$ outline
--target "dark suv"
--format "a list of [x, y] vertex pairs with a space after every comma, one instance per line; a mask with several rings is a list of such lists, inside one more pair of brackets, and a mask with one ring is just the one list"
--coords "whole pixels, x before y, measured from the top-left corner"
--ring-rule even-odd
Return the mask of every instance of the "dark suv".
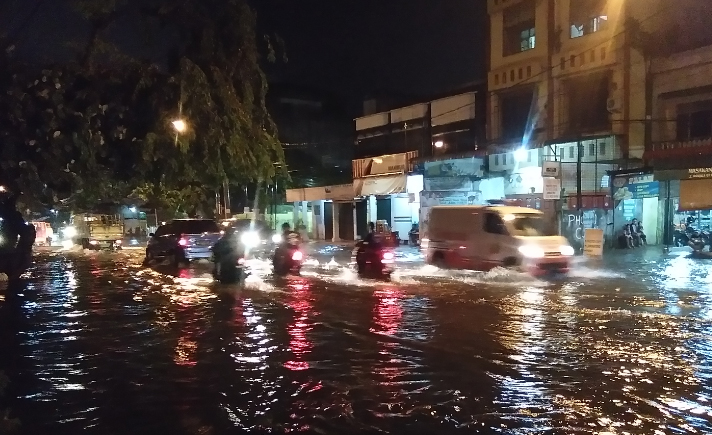
[[205, 219], [177, 219], [159, 227], [156, 232], [150, 235], [146, 250], [146, 261], [157, 259], [170, 259], [171, 263], [177, 265], [181, 263], [197, 259], [207, 259], [211, 257], [211, 249], [221, 237], [221, 231], [216, 221]]

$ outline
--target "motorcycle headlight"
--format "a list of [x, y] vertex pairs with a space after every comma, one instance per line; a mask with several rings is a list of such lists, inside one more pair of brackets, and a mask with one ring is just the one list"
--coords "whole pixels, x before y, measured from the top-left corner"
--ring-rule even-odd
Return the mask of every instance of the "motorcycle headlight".
[[519, 246], [518, 250], [524, 257], [531, 258], [543, 258], [545, 254], [543, 249], [537, 246], [530, 245]]
[[575, 252], [573, 247], [572, 247], [568, 245], [562, 245], [560, 248], [561, 255], [566, 256], [573, 256]]
[[272, 237], [272, 242], [276, 244], [281, 243], [282, 241], [282, 236], [279, 234], [274, 234]]
[[256, 232], [252, 231], [248, 231], [241, 235], [241, 241], [246, 247], [250, 248], [254, 248], [260, 244], [260, 240], [259, 236]]

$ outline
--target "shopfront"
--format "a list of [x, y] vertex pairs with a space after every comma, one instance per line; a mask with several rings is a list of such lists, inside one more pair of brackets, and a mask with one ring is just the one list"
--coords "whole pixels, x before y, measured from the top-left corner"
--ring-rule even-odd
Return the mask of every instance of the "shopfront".
[[347, 240], [354, 240], [354, 222], [353, 215], [355, 195], [352, 184], [294, 189], [288, 189], [286, 193], [287, 201], [294, 203], [293, 226], [303, 225], [310, 237], [320, 240], [330, 240], [334, 241]]
[[412, 205], [419, 202], [419, 193], [422, 188], [422, 177], [415, 175], [409, 175], [411, 167], [410, 160], [418, 156], [416, 152], [403, 153], [353, 160], [353, 192], [359, 199], [355, 207], [356, 235], [363, 235], [367, 232], [367, 222], [385, 221], [393, 232], [397, 232], [401, 240], [407, 240], [412, 224], [418, 222], [417, 206]]
[[653, 245], [663, 242], [662, 220], [658, 217], [664, 213], [664, 205], [660, 201], [660, 182], [656, 181], [652, 172], [648, 171], [641, 172], [612, 172], [610, 177], [611, 191], [614, 207], [612, 235], [616, 235], [620, 233], [625, 225], [635, 220], [642, 224], [648, 244]]
[[654, 179], [660, 183], [660, 199], [663, 204], [667, 204], [661, 217], [661, 227], [668, 230], [665, 234], [667, 244], [675, 244], [677, 234], [691, 228], [697, 230], [709, 230], [712, 226], [711, 212], [712, 208], [712, 165], [678, 169], [656, 169], [654, 173]]

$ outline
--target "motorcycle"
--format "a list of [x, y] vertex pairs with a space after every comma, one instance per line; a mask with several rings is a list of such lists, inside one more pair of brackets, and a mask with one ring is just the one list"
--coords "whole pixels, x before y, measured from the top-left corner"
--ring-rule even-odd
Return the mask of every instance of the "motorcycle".
[[352, 264], [355, 264], [357, 274], [362, 277], [370, 277], [380, 279], [389, 279], [394, 270], [395, 260], [394, 250], [386, 248], [381, 245], [374, 245], [362, 242], [358, 242], [352, 253]]
[[15, 242], [13, 244], [11, 240], [6, 240], [4, 236], [0, 234], [0, 273], [4, 273], [11, 280], [19, 279], [24, 272], [29, 268], [32, 262], [32, 251], [18, 249]]
[[246, 271], [246, 261], [244, 256], [225, 256], [221, 258], [213, 255], [212, 260], [214, 264], [213, 276], [215, 280], [223, 284], [232, 284], [242, 282], [248, 274]]
[[303, 261], [303, 252], [296, 246], [290, 245], [288, 246], [278, 247], [273, 256], [273, 270], [275, 275], [284, 276], [288, 274], [298, 275], [300, 274]]
[[689, 241], [689, 245], [692, 249], [694, 254], [698, 254], [702, 252], [707, 244], [708, 243], [703, 232], [695, 232], [690, 236]]

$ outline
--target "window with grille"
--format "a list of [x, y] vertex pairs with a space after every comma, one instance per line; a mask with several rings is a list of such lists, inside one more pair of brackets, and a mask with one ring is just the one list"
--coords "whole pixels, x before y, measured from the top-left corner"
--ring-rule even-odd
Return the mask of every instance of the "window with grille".
[[503, 55], [507, 56], [534, 49], [536, 44], [535, 25], [535, 2], [532, 0], [526, 0], [504, 10], [504, 27], [503, 31], [504, 51]]

